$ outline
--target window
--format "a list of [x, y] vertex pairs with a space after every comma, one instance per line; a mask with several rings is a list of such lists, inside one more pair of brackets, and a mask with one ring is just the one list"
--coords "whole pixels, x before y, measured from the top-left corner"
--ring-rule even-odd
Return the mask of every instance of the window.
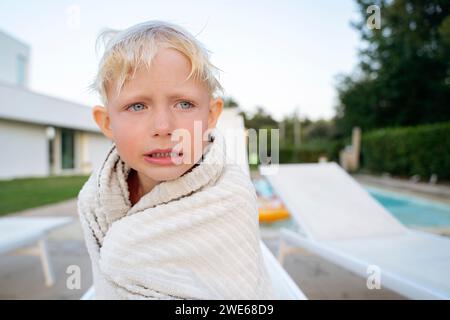
[[46, 133], [48, 145], [48, 150], [49, 168], [49, 172], [52, 173], [53, 173], [54, 167], [54, 153], [55, 133], [55, 128], [50, 126], [46, 128]]
[[26, 65], [27, 61], [25, 57], [21, 55], [18, 55], [17, 58], [17, 84], [20, 86], [25, 86], [26, 76]]
[[74, 169], [74, 131], [67, 129], [61, 129], [61, 151], [62, 169]]

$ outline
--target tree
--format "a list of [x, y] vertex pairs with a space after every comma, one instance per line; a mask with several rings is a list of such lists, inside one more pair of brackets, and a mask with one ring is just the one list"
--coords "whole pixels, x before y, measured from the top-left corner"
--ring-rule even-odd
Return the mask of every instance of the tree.
[[277, 128], [278, 126], [277, 122], [272, 117], [262, 106], [257, 106], [256, 112], [251, 116], [249, 116], [244, 113], [244, 119], [246, 128], [251, 128], [256, 129], [256, 130], [265, 128], [268, 129], [273, 128]]
[[[359, 52], [360, 62], [356, 74], [341, 77], [338, 86], [339, 104], [337, 108], [337, 124], [347, 135], [356, 124], [366, 130], [380, 127], [413, 125], [423, 123], [430, 123], [450, 120], [450, 27], [450, 2], [446, 0], [433, 0], [429, 1], [417, 0], [356, 0], [362, 19], [352, 25], [360, 31], [365, 46]], [[366, 24], [367, 15], [366, 8], [374, 3], [381, 8], [381, 29], [369, 29]]]
[[231, 97], [225, 97], [223, 100], [224, 104], [223, 108], [238, 108], [239, 106], [238, 102], [233, 98]]

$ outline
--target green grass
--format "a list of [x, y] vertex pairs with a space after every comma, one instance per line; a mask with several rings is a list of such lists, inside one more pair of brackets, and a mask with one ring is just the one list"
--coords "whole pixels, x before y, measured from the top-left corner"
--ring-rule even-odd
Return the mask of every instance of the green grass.
[[30, 208], [38, 207], [44, 205], [58, 202], [76, 197], [88, 177], [84, 175], [78, 176], [52, 176], [44, 178], [24, 178], [0, 181], [0, 216]]

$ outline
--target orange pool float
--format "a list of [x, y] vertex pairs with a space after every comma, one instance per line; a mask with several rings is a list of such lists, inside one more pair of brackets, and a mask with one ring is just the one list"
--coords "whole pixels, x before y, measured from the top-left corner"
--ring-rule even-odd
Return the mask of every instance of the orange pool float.
[[259, 215], [259, 222], [271, 222], [279, 220], [287, 219], [290, 215], [288, 211], [285, 207], [283, 203], [277, 199], [269, 199], [271, 200], [263, 199], [259, 199], [259, 209], [258, 207]]

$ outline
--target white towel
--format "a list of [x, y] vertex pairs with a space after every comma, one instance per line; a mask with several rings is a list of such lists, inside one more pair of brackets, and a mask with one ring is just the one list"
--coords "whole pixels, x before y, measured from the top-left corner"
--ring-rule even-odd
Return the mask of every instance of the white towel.
[[176, 179], [159, 183], [131, 207], [127, 179], [130, 167], [122, 161], [114, 144], [111, 148], [101, 168], [92, 174], [78, 195], [78, 210], [92, 264], [95, 291], [97, 299], [276, 299], [264, 262], [260, 246], [260, 236], [255, 189], [250, 179], [237, 164], [230, 162], [225, 153], [225, 143], [223, 135], [217, 128], [213, 132], [214, 141], [205, 149], [202, 160], [188, 172]]

